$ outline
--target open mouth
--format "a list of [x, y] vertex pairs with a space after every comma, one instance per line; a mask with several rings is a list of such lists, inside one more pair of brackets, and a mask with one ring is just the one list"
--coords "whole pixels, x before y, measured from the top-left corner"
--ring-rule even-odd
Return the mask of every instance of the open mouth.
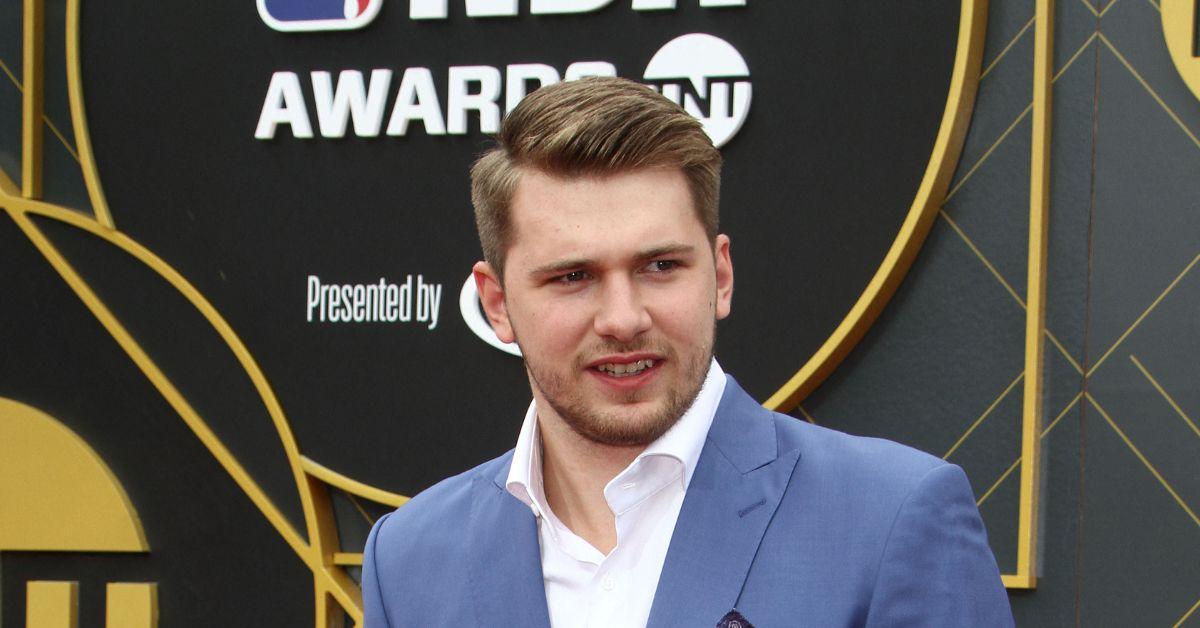
[[619, 378], [637, 375], [651, 368], [655, 365], [655, 360], [651, 359], [642, 359], [634, 362], [622, 364], [620, 363], [606, 363], [598, 365], [594, 367], [597, 371], [610, 376]]

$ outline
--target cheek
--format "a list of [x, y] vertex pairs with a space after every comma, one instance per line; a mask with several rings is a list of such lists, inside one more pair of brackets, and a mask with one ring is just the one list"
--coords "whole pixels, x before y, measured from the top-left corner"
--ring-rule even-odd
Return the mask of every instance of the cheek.
[[524, 350], [556, 354], [568, 352], [578, 347], [580, 341], [591, 328], [591, 319], [583, 308], [576, 304], [545, 301], [513, 311], [510, 307], [510, 313], [514, 318], [516, 332]]
[[679, 295], [674, 299], [660, 303], [651, 313], [656, 326], [663, 334], [689, 344], [699, 341], [707, 328], [711, 326], [714, 319], [713, 299], [711, 295], [696, 295]]

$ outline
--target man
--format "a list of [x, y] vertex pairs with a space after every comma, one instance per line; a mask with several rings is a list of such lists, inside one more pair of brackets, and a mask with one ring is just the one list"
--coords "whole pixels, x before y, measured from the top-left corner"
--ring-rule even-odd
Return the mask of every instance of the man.
[[845, 435], [769, 412], [752, 400], [712, 359], [716, 321], [729, 315], [734, 281], [729, 238], [716, 232], [720, 158], [698, 122], [669, 100], [633, 82], [608, 78], [557, 84], [531, 93], [506, 119], [495, 147], [472, 168], [472, 197], [485, 260], [473, 268], [484, 310], [499, 337], [521, 347], [533, 397], [514, 451], [436, 485], [376, 524], [366, 545], [362, 584], [367, 626], [838, 626], [858, 625], [1005, 626], [1013, 619], [966, 477], [958, 467], [894, 443]]

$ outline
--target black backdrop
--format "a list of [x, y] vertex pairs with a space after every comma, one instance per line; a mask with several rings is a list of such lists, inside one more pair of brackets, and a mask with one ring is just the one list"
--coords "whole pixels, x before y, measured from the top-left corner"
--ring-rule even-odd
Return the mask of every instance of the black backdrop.
[[[457, 308], [458, 292], [479, 252], [472, 225], [466, 171], [474, 156], [488, 145], [472, 113], [468, 135], [428, 135], [417, 122], [402, 136], [295, 139], [287, 125], [266, 141], [253, 137], [272, 72], [291, 71], [299, 76], [312, 125], [318, 128], [309, 71], [393, 69], [384, 125], [405, 67], [430, 68], [444, 113], [449, 66], [543, 63], [562, 71], [573, 61], [609, 60], [622, 75], [638, 79], [656, 50], [676, 36], [699, 31], [720, 37], [738, 48], [749, 69], [754, 95], [743, 128], [724, 147], [723, 230], [732, 236], [737, 285], [734, 314], [719, 330], [718, 359], [762, 400], [783, 384], [829, 335], [872, 276], [915, 196], [944, 108], [957, 33], [958, 2], [820, 2], [751, 2], [745, 7], [710, 9], [685, 1], [674, 11], [636, 12], [621, 1], [589, 14], [472, 19], [453, 1], [448, 20], [411, 21], [402, 2], [391, 2], [364, 30], [320, 33], [281, 33], [266, 28], [249, 1], [235, 7], [191, 2], [152, 12], [106, 3], [86, 3], [82, 14], [84, 91], [99, 170], [118, 227], [153, 250], [195, 284], [238, 331], [279, 395], [305, 455], [365, 482], [407, 494], [509, 448], [529, 395], [518, 360], [485, 344], [467, 329]], [[409, 274], [443, 285], [439, 325], [430, 331], [414, 323], [322, 324], [305, 322], [306, 276], [333, 283], [403, 282]]]

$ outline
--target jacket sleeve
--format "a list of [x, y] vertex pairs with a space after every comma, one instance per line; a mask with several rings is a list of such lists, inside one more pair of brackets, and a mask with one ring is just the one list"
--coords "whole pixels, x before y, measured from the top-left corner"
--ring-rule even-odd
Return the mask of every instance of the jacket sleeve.
[[381, 588], [381, 584], [376, 560], [377, 544], [381, 530], [390, 514], [379, 519], [373, 527], [365, 545], [364, 551], [361, 583], [364, 619], [363, 628], [386, 628], [391, 626], [386, 614]]
[[957, 465], [941, 465], [928, 472], [915, 487], [897, 513], [882, 556], [866, 622], [866, 626], [961, 626], [1002, 627], [1013, 626], [1011, 608], [970, 487], [964, 472]]

